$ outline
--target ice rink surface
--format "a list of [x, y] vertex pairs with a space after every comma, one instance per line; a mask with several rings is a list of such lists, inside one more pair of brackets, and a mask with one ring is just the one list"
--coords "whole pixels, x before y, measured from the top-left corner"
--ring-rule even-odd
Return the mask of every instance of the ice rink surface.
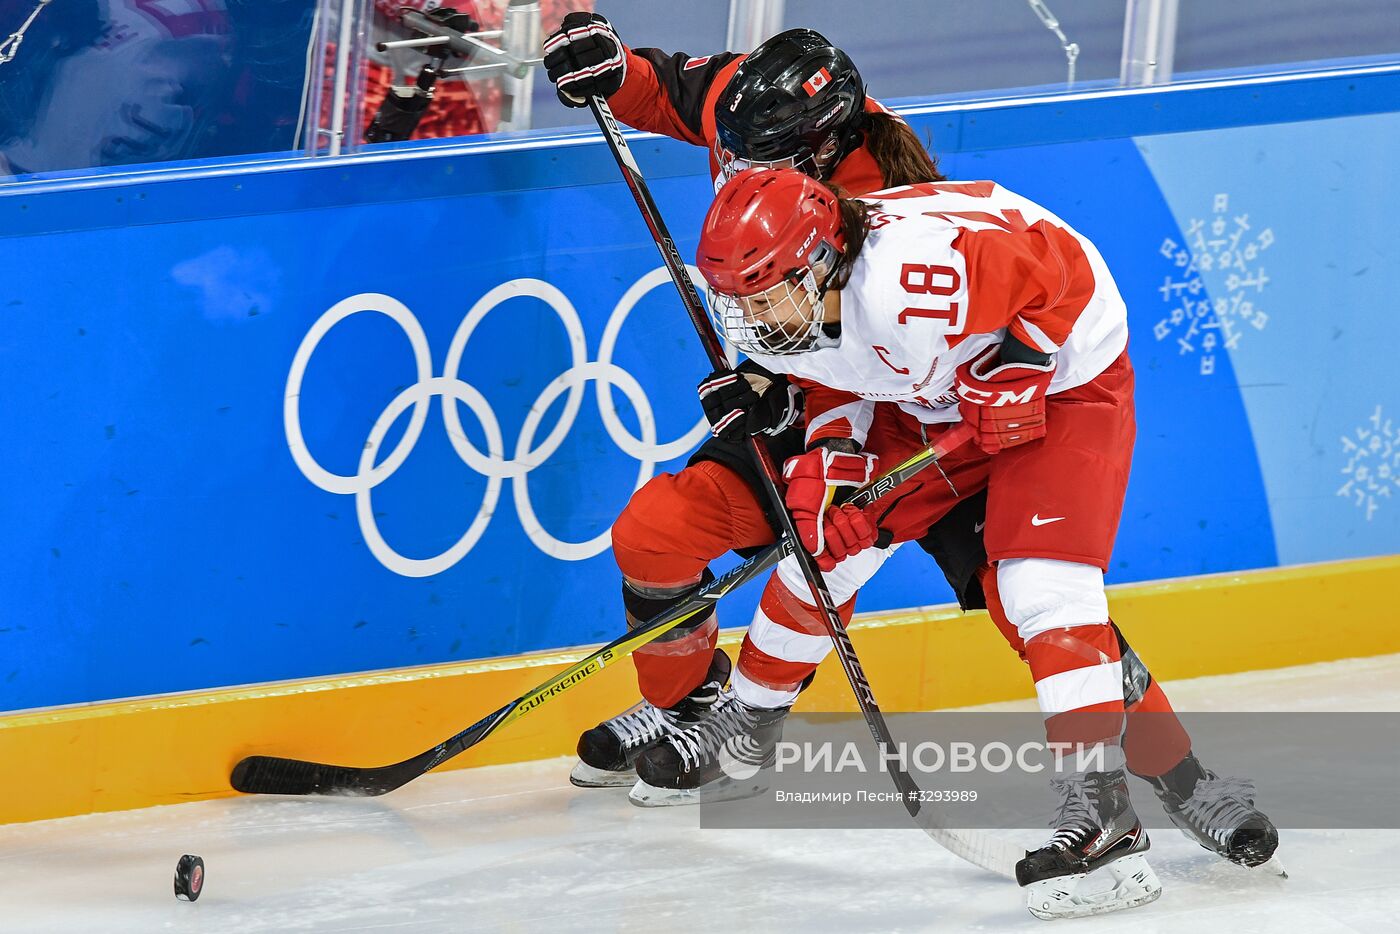
[[[642, 810], [627, 803], [625, 789], [577, 789], [566, 783], [570, 761], [561, 760], [429, 775], [379, 799], [232, 799], [0, 827], [0, 932], [251, 934], [255, 932], [666, 931], [1031, 931], [1048, 924], [1030, 917], [1015, 884], [983, 874], [944, 852], [918, 831], [699, 831], [694, 808]], [[1152, 863], [1165, 887], [1161, 899], [1145, 908], [1099, 918], [1050, 923], [1074, 932], [1363, 932], [1400, 931], [1400, 831], [1283, 831], [1279, 855], [1291, 874], [1288, 880], [1251, 873], [1224, 863], [1171, 830], [1153, 831]], [[1400, 710], [1400, 655], [1171, 683], [1167, 688], [1179, 710]], [[193, 905], [174, 899], [171, 879], [182, 853], [200, 854], [208, 865], [205, 894]], [[1139, 807], [1156, 806], [1143, 788], [1134, 786]]]

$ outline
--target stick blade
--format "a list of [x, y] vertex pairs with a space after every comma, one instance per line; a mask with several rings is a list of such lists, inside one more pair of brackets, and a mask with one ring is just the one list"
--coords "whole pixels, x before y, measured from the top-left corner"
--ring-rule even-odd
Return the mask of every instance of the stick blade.
[[278, 757], [252, 756], [242, 759], [235, 766], [229, 779], [234, 790], [250, 794], [376, 796], [386, 793], [399, 785], [386, 780], [379, 769], [360, 769]]

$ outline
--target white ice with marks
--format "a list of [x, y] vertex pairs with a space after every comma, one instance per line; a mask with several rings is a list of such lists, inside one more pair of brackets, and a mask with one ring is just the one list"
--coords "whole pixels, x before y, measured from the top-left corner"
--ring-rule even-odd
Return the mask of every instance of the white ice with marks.
[[[567, 785], [567, 759], [429, 776], [380, 799], [235, 799], [0, 827], [0, 930], [32, 934], [328, 932], [589, 931], [1033, 931], [1045, 926], [1026, 913], [1019, 889], [955, 860], [917, 831], [699, 831], [694, 809], [641, 810], [626, 803], [626, 789], [580, 790]], [[1062, 923], [1075, 932], [1351, 932], [1400, 930], [1400, 831], [1284, 831], [1280, 854], [1292, 876], [1287, 880], [1256, 875], [1223, 863], [1172, 831], [1155, 831], [1152, 861], [1165, 887], [1159, 902], [1126, 914]], [[1400, 710], [1400, 655], [1174, 683], [1168, 689], [1180, 709]], [[193, 905], [174, 899], [171, 876], [181, 853], [201, 854], [208, 866], [205, 893]]]

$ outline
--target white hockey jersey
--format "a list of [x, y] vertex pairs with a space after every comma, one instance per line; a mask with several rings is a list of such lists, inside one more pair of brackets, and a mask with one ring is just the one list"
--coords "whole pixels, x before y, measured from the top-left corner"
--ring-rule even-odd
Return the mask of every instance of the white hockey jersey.
[[840, 338], [834, 345], [790, 356], [751, 355], [764, 367], [796, 377], [805, 390], [808, 443], [828, 437], [850, 437], [864, 444], [875, 402], [893, 402], [924, 423], [956, 422], [960, 418], [952, 382], [957, 368], [992, 343], [999, 343], [1008, 332], [1029, 346], [1056, 355], [1056, 372], [1048, 390], [1053, 394], [1087, 383], [1104, 371], [1127, 347], [1126, 307], [1097, 248], [1048, 210], [989, 181], [930, 183], [873, 193], [860, 199], [873, 205], [872, 230], [841, 293]]

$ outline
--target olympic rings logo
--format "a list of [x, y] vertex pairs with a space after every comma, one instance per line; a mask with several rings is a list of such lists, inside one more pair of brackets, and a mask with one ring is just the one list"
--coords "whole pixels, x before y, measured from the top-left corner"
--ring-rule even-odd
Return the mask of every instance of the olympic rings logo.
[[[638, 300], [670, 278], [664, 267], [642, 276], [620, 299], [604, 329], [596, 361], [588, 361], [582, 321], [570, 300], [552, 284], [533, 278], [516, 279], [493, 288], [470, 309], [451, 340], [441, 376], [434, 376], [429, 343], [420, 322], [402, 302], [381, 293], [361, 293], [340, 301], [320, 316], [299, 344], [288, 374], [283, 411], [286, 439], [295, 464], [310, 482], [329, 493], [354, 496], [358, 521], [367, 547], [384, 568], [407, 577], [426, 577], [450, 569], [472, 550], [492, 520], [504, 482], [510, 479], [517, 515], [527, 536], [543, 552], [561, 560], [585, 560], [610, 547], [610, 528], [584, 542], [566, 542], [554, 536], [539, 523], [529, 496], [528, 474], [545, 463], [565, 440], [581, 408], [585, 382], [596, 381], [598, 411], [609, 436], [621, 450], [639, 462], [634, 492], [650, 479], [656, 464], [684, 455], [708, 433], [703, 415], [680, 439], [658, 444], [654, 415], [649, 399], [634, 377], [611, 361], [620, 329]], [[416, 366], [416, 382], [400, 392], [377, 417], [362, 448], [354, 475], [329, 472], [311, 454], [302, 435], [300, 401], [302, 381], [309, 361], [326, 334], [339, 323], [360, 312], [377, 312], [396, 322], [409, 342]], [[400, 469], [420, 438], [433, 397], [441, 397], [444, 428], [456, 454], [467, 466], [488, 479], [477, 515], [454, 545], [432, 558], [416, 559], [401, 555], [383, 538], [372, 508], [372, 491]], [[499, 420], [481, 391], [458, 376], [471, 336], [488, 313], [501, 304], [516, 297], [531, 297], [546, 303], [558, 316], [568, 337], [572, 365], [546, 386], [527, 413], [511, 458], [506, 458]], [[462, 429], [457, 402], [469, 408], [483, 429], [487, 451], [476, 449]], [[641, 437], [633, 436], [618, 418], [611, 390], [618, 387], [636, 412]], [[568, 393], [558, 422], [538, 445], [534, 444], [543, 416], [559, 395]], [[378, 458], [389, 428], [411, 407], [409, 422], [400, 440], [383, 460]], [[693, 280], [700, 281], [698, 269], [688, 267]]]

